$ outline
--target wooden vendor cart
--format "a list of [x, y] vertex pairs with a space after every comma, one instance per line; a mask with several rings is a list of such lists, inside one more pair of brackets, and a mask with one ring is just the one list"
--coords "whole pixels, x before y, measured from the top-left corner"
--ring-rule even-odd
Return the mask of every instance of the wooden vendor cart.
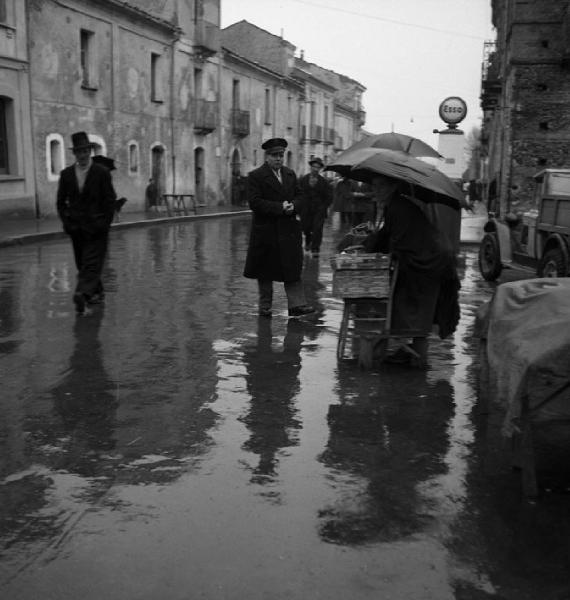
[[[333, 272], [333, 295], [343, 298], [344, 306], [337, 347], [337, 360], [356, 357], [361, 368], [371, 368], [376, 358], [380, 363], [386, 354], [390, 334], [390, 326], [392, 302], [392, 292], [397, 272], [397, 266], [391, 263], [390, 255], [371, 253], [365, 253], [353, 248], [347, 248], [343, 253], [335, 255], [331, 260]], [[351, 355], [347, 357], [347, 350], [350, 345]]]

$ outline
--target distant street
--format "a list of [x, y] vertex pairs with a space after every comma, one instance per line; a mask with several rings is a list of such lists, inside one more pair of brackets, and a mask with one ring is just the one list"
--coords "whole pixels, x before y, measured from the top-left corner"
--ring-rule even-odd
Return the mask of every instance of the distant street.
[[432, 339], [427, 372], [394, 366], [363, 371], [353, 362], [338, 363], [335, 353], [343, 302], [332, 296], [330, 258], [341, 232], [327, 224], [321, 258], [307, 257], [304, 275], [308, 300], [317, 307], [317, 314], [302, 321], [288, 320], [283, 288], [277, 285], [273, 320], [257, 318], [257, 284], [242, 277], [250, 221], [248, 215], [112, 231], [107, 274], [107, 301], [85, 317], [76, 317], [71, 299], [75, 276], [70, 245], [66, 240], [0, 249], [0, 599], [5, 600], [486, 600], [561, 600], [570, 598], [570, 506], [567, 493], [549, 484], [536, 504], [521, 499], [519, 474], [510, 468], [507, 447], [498, 435], [499, 421], [480, 413], [477, 393], [478, 341], [472, 337], [476, 309], [492, 295], [493, 285], [482, 280], [477, 269], [477, 246], [464, 246], [461, 253], [461, 325], [449, 340]]

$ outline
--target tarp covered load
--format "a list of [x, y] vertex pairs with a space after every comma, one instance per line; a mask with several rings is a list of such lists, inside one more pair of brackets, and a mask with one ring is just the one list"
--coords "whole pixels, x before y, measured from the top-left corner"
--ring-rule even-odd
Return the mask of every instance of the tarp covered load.
[[533, 421], [559, 420], [570, 420], [570, 278], [541, 278], [502, 284], [498, 286], [495, 295], [484, 311], [485, 326], [480, 330], [480, 337], [486, 337], [489, 393], [492, 400], [500, 404], [506, 411], [503, 430], [507, 436], [517, 430], [523, 402], [528, 396], [530, 416]]

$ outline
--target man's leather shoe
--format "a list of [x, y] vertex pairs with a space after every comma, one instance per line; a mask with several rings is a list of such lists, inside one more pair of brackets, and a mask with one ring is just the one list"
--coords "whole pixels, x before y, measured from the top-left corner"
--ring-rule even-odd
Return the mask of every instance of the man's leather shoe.
[[313, 307], [306, 305], [294, 307], [288, 310], [288, 317], [301, 317], [315, 312], [315, 309]]
[[272, 317], [272, 313], [271, 309], [267, 308], [260, 308], [259, 311], [259, 316], [261, 317], [270, 318]]

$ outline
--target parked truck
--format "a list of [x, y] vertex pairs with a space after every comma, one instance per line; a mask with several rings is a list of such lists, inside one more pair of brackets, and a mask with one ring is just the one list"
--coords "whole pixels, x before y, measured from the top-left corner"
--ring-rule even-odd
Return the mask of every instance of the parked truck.
[[535, 175], [535, 208], [521, 215], [507, 215], [502, 219], [497, 218], [493, 213], [489, 213], [489, 218], [484, 227], [484, 235], [479, 246], [479, 267], [484, 280], [495, 281], [501, 274], [503, 269], [516, 267], [532, 270], [539, 277], [565, 277], [570, 275], [570, 169], [545, 169]]

